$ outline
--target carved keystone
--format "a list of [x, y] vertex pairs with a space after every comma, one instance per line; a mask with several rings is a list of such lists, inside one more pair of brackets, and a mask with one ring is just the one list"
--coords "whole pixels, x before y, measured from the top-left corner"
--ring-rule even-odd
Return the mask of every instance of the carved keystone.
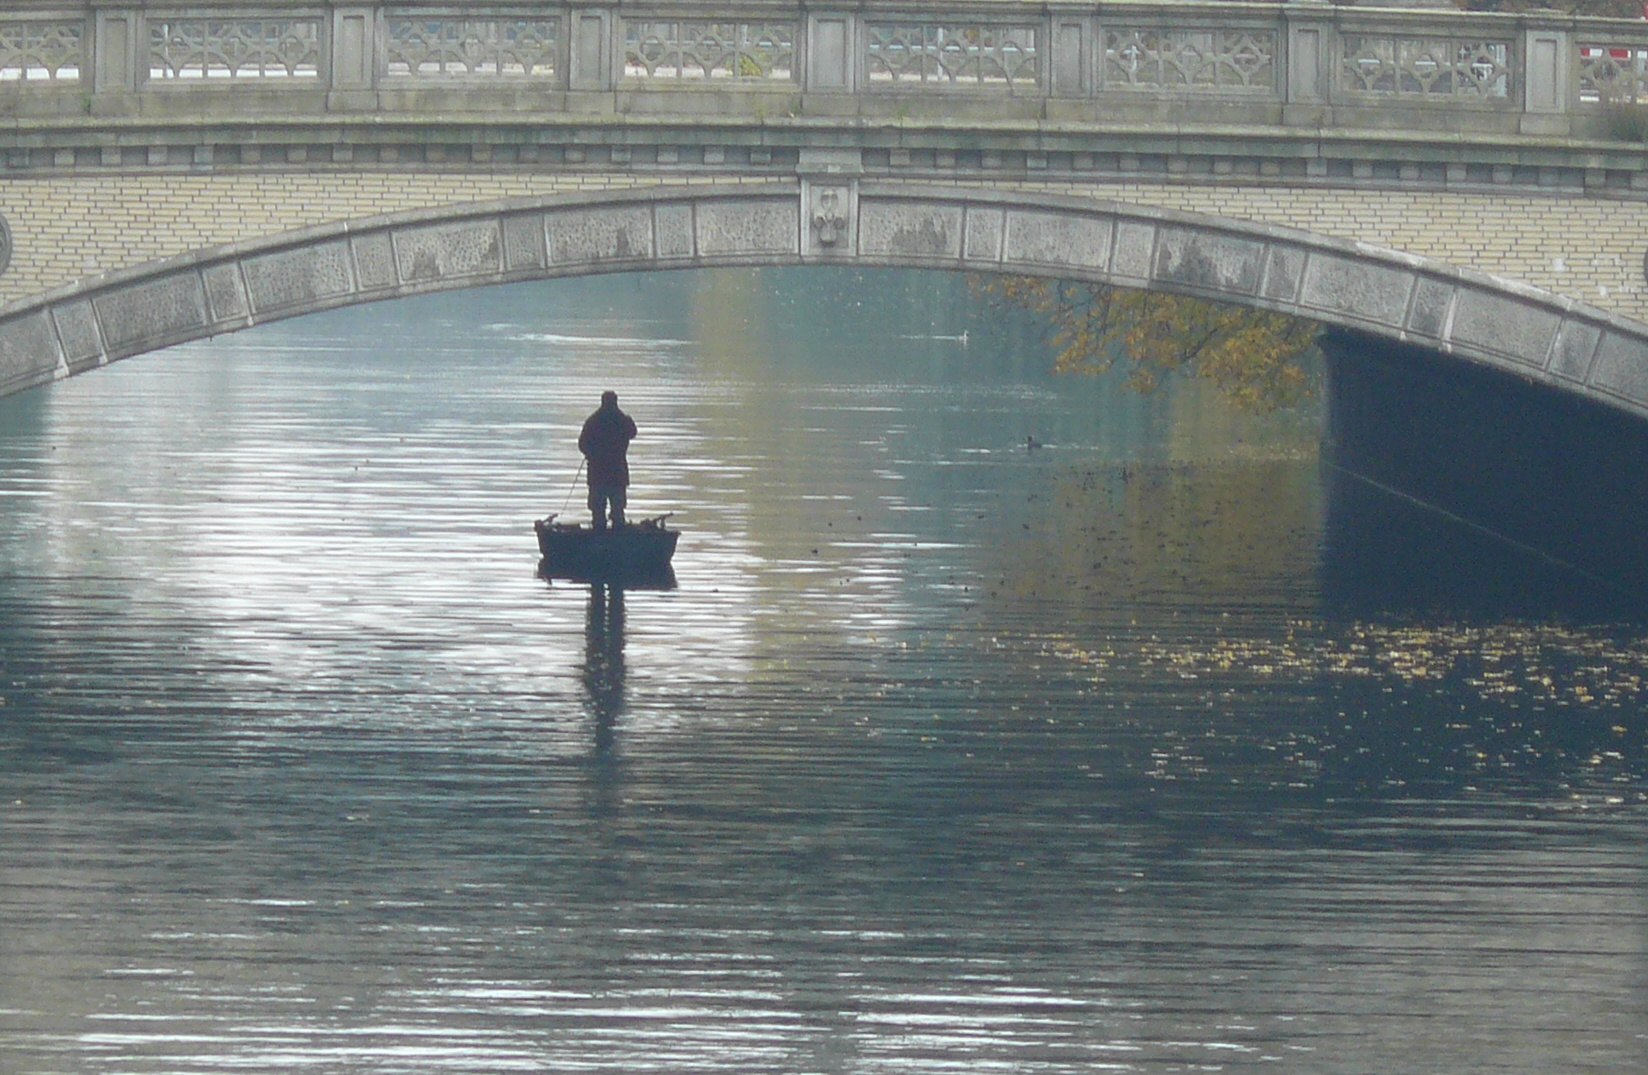
[[845, 190], [841, 188], [823, 188], [816, 191], [815, 198], [817, 207], [813, 217], [813, 225], [819, 245], [826, 247], [834, 247], [840, 242], [846, 232], [848, 221], [844, 211]]
[[857, 202], [856, 183], [807, 181], [803, 186], [804, 255], [823, 256], [852, 256], [855, 252], [855, 230], [853, 226]]

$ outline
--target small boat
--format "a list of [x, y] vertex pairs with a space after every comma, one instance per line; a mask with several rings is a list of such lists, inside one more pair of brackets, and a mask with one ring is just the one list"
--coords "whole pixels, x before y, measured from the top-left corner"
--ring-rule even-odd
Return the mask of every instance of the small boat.
[[546, 578], [561, 578], [583, 582], [611, 582], [644, 585], [673, 584], [671, 561], [680, 533], [665, 526], [668, 514], [601, 531], [578, 523], [557, 523], [555, 514], [534, 523], [542, 558], [538, 573]]

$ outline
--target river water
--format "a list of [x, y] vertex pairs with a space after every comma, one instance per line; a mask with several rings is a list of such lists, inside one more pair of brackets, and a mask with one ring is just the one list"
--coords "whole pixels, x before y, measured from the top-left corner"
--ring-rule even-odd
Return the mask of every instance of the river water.
[[[1641, 627], [1558, 614], [1411, 613], [1362, 594], [1353, 613], [1321, 596], [1335, 555], [1312, 416], [1241, 417], [1192, 386], [1145, 401], [1102, 378], [1054, 378], [1026, 355], [980, 345], [953, 287], [907, 277], [729, 273], [546, 283], [341, 311], [154, 354], [0, 402], [0, 1069], [8, 1073], [775, 1071], [1630, 1072], [1648, 1070], [1648, 642]], [[637, 420], [631, 518], [674, 511], [677, 589], [608, 593], [537, 578], [533, 518], [577, 512], [575, 430], [608, 387]]]

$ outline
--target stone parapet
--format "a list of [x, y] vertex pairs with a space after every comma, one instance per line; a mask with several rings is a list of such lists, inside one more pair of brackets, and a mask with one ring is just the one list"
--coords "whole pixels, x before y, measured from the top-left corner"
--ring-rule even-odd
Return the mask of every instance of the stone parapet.
[[[1341, 159], [1360, 159], [1354, 142], [1371, 133], [1383, 146], [1431, 144], [1430, 157], [1469, 162], [1483, 139], [1556, 168], [1562, 153], [1608, 153], [1639, 166], [1640, 107], [1648, 98], [1648, 25], [1635, 21], [1324, 5], [1172, 2], [1028, 5], [1000, 0], [959, 0], [936, 9], [879, 1], [819, 7], [775, 0], [650, 0], [602, 5], [496, 2], [225, 0], [209, 5], [130, 0], [29, 0], [0, 14], [0, 115], [19, 122], [1, 138], [7, 169], [131, 166], [139, 156], [172, 165], [176, 151], [201, 149], [200, 167], [311, 159], [395, 163], [416, 147], [522, 164], [578, 146], [619, 149], [637, 142], [653, 152], [715, 141], [705, 128], [721, 127], [726, 145], [830, 139], [869, 146], [870, 131], [887, 127], [963, 150], [1037, 141], [1073, 152], [1119, 152], [1150, 133], [1208, 141], [1204, 154], [1221, 155], [1219, 131], [1270, 131], [1269, 142], [1297, 147], [1300, 135], [1337, 145]], [[1276, 159], [1312, 159], [1297, 149]]]

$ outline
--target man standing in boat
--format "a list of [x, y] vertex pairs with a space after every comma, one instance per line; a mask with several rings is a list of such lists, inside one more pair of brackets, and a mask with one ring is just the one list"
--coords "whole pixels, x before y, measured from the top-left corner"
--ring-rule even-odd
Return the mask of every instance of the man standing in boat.
[[601, 406], [584, 422], [577, 446], [588, 462], [588, 502], [596, 532], [607, 529], [609, 504], [611, 526], [615, 529], [623, 527], [628, 483], [627, 450], [629, 443], [638, 433], [632, 419], [618, 408], [616, 392], [606, 391], [602, 393]]

